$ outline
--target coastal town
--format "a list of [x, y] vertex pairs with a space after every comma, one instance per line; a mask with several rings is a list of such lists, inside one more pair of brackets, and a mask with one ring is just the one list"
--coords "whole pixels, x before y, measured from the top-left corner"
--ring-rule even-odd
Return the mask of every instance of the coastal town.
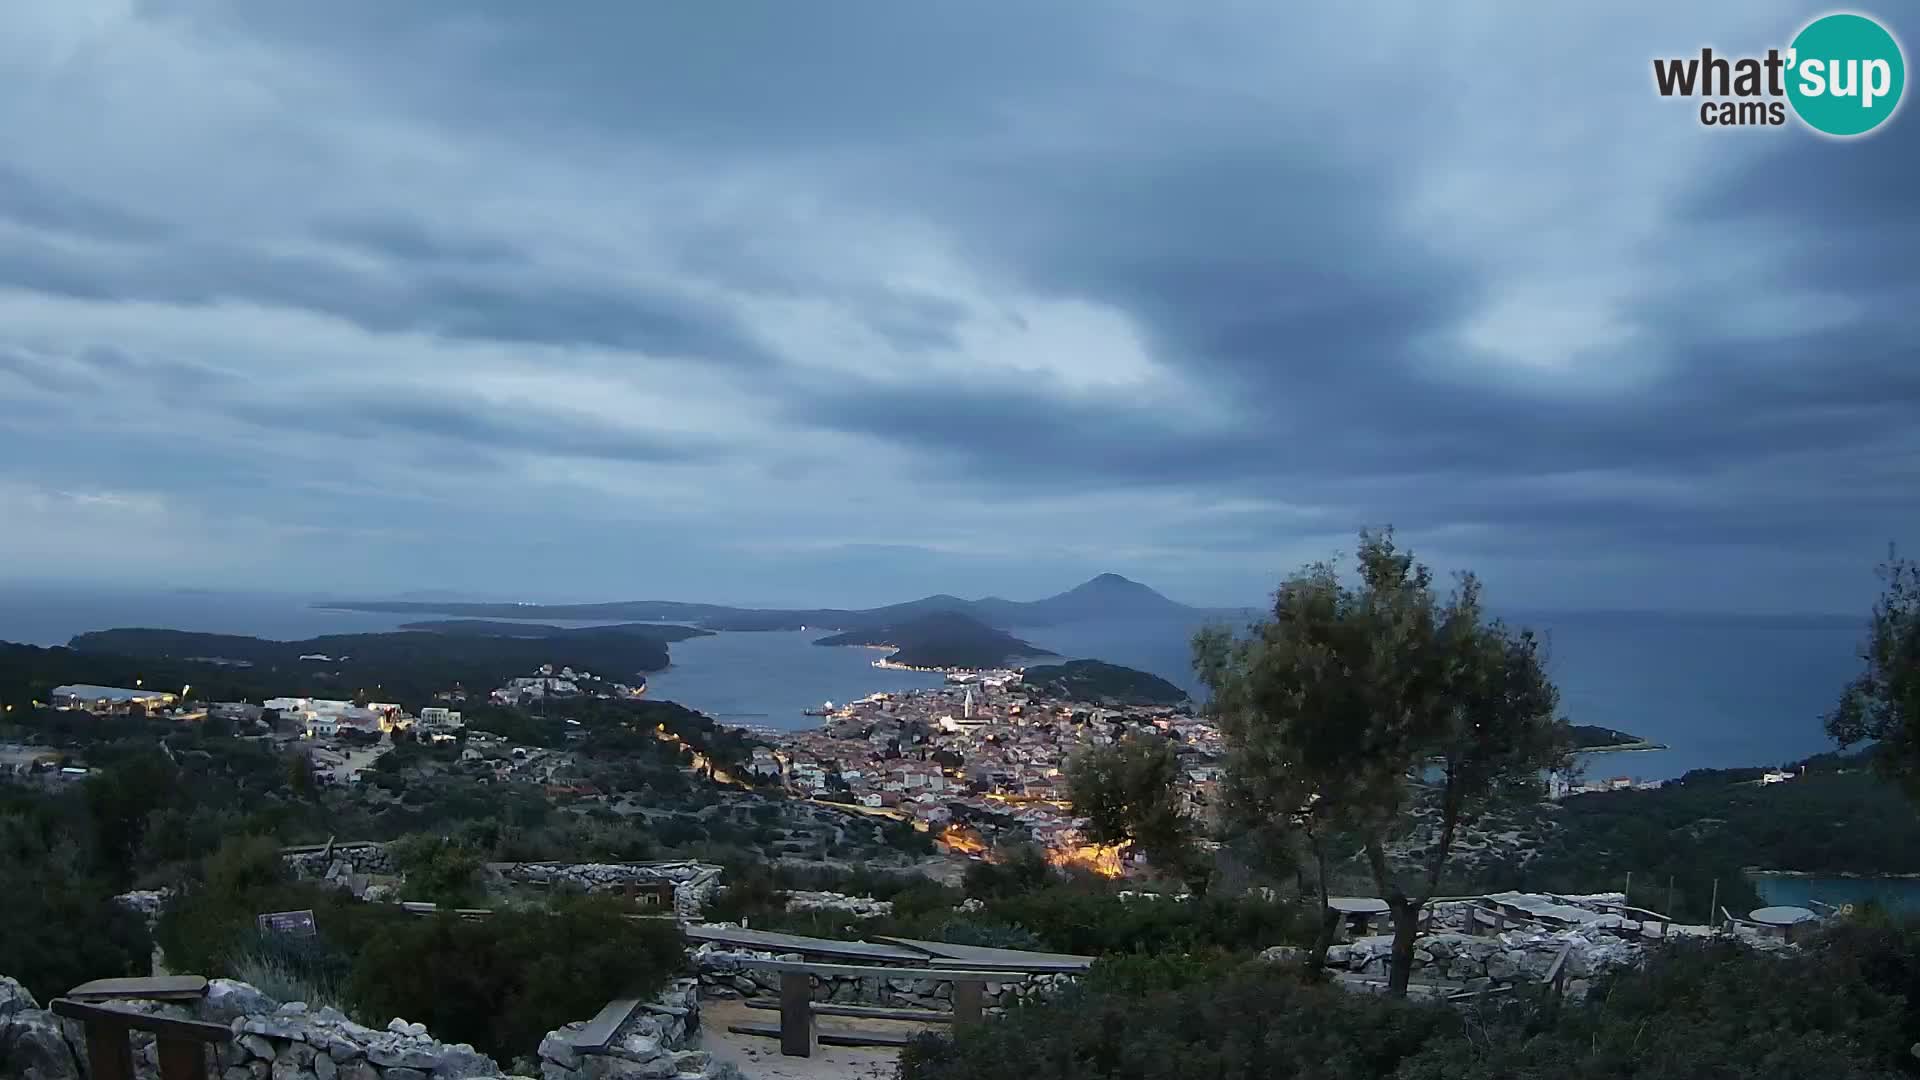
[[1203, 816], [1216, 797], [1221, 747], [1218, 729], [1186, 705], [1097, 705], [1048, 697], [1027, 688], [1018, 669], [949, 673], [943, 688], [876, 694], [826, 710], [819, 728], [771, 735], [772, 746], [755, 751], [749, 767], [758, 776], [776, 778], [795, 795], [845, 803], [935, 832], [950, 853], [981, 854], [997, 840], [1017, 835], [1041, 846], [1057, 864], [1082, 865], [1112, 877], [1124, 871], [1119, 851], [1085, 843], [1066, 797], [1065, 773], [1069, 757], [1082, 746], [1110, 743], [1132, 732], [1154, 732], [1171, 740], [1182, 758], [1184, 807]]
[[[1222, 747], [1220, 731], [1189, 702], [1087, 701], [1084, 696], [1029, 683], [1020, 668], [946, 669], [944, 685], [929, 689], [873, 693], [854, 701], [804, 711], [818, 723], [800, 730], [753, 729], [751, 754], [730, 773], [688, 746], [687, 767], [722, 785], [766, 795], [778, 790], [814, 811], [902, 823], [931, 837], [940, 851], [955, 857], [985, 857], [1003, 843], [1033, 843], [1056, 865], [1082, 867], [1113, 878], [1131, 870], [1126, 852], [1088, 842], [1067, 798], [1066, 771], [1074, 752], [1144, 732], [1168, 738], [1181, 760], [1181, 806], [1202, 820], [1217, 806]], [[596, 786], [565, 746], [524, 746], [463, 720], [464, 689], [441, 692], [435, 705], [409, 712], [396, 703], [367, 699], [271, 698], [259, 703], [188, 704], [180, 695], [141, 688], [62, 686], [52, 694], [57, 707], [106, 712], [134, 709], [186, 723], [212, 717], [278, 742], [303, 755], [317, 782], [347, 788], [363, 783], [377, 760], [402, 738], [427, 744], [459, 742], [457, 768], [486, 782], [534, 784], [548, 795], [576, 805], [611, 804], [624, 811], [619, 793]], [[642, 699], [647, 687], [608, 680], [569, 666], [548, 664], [472, 697], [487, 705], [526, 709], [573, 700], [632, 701]], [[1590, 781], [1555, 773], [1546, 784], [1549, 798], [1656, 785], [1619, 775]], [[49, 779], [84, 779], [85, 763], [15, 748], [9, 771], [45, 770]], [[568, 736], [583, 734], [578, 719], [565, 719]], [[679, 737], [661, 727], [654, 736], [671, 743]], [[1782, 772], [1764, 777], [1769, 784], [1793, 778]]]

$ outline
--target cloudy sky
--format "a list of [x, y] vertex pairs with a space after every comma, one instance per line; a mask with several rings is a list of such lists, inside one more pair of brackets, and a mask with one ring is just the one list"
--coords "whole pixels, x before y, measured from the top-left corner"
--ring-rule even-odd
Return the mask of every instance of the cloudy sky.
[[1920, 122], [1908, 110], [1878, 135], [1842, 144], [1797, 129], [1712, 130], [1652, 91], [1651, 58], [1782, 45], [1820, 7], [1762, 2], [1571, 5], [1344, 3], [1307, 15], [1279, 3], [770, 1], [687, 4], [245, 0], [8, 0], [0, 25], [0, 580], [865, 605], [937, 591], [1033, 597], [1113, 569], [1203, 605], [1256, 602], [1289, 567], [1348, 547], [1357, 526], [1388, 523], [1438, 568], [1476, 567], [1498, 600], [1519, 605], [1826, 611], [1864, 608], [1888, 541], [1920, 546]]

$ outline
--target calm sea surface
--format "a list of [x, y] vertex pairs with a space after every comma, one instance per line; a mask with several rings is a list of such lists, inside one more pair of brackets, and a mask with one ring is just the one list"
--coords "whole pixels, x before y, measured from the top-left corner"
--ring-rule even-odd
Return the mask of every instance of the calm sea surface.
[[[1595, 776], [1675, 777], [1689, 769], [1781, 763], [1829, 749], [1819, 719], [1860, 664], [1854, 655], [1865, 621], [1823, 617], [1759, 617], [1590, 613], [1515, 613], [1508, 619], [1543, 630], [1549, 640], [1551, 671], [1562, 692], [1564, 713], [1573, 721], [1617, 728], [1666, 744], [1668, 751], [1595, 756], [1587, 768]], [[812, 632], [726, 633], [672, 644], [673, 667], [650, 678], [650, 696], [678, 701], [728, 722], [792, 729], [814, 723], [800, 711], [883, 690], [939, 685], [939, 677], [871, 668], [875, 651], [814, 647]], [[391, 629], [412, 617], [319, 610], [303, 594], [95, 591], [33, 586], [0, 586], [0, 640], [55, 646], [84, 631], [129, 625], [288, 638]], [[1018, 630], [1019, 636], [1069, 657], [1090, 657], [1154, 672], [1194, 692], [1186, 642], [1207, 619], [1087, 623]]]
[[1765, 904], [1807, 907], [1810, 899], [1834, 906], [1872, 902], [1892, 911], [1903, 913], [1920, 913], [1920, 880], [1909, 878], [1826, 878], [1755, 875], [1750, 879]]

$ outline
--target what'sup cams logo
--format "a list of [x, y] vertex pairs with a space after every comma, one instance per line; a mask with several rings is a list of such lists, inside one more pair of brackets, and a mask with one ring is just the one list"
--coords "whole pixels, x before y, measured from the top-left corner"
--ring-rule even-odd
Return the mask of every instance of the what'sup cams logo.
[[1875, 19], [1849, 12], [1824, 15], [1801, 29], [1786, 49], [1769, 49], [1764, 57], [1723, 57], [1704, 47], [1697, 57], [1653, 60], [1654, 83], [1661, 97], [1700, 98], [1699, 122], [1713, 127], [1778, 126], [1786, 124], [1789, 111], [1817, 133], [1842, 138], [1864, 135], [1882, 126], [1896, 113], [1904, 93], [1905, 58], [1895, 37]]

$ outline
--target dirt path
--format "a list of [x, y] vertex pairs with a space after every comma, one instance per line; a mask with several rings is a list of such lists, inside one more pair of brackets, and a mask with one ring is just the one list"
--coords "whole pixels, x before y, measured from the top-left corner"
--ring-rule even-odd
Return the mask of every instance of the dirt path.
[[[734, 1063], [749, 1080], [890, 1080], [895, 1075], [898, 1050], [890, 1048], [819, 1047], [812, 1058], [783, 1057], [776, 1039], [728, 1033], [727, 1025], [742, 1022], [777, 1023], [777, 1012], [747, 1009], [742, 1002], [713, 1000], [701, 1003], [702, 1037], [701, 1047], [717, 1059]], [[890, 1021], [823, 1018], [818, 1022], [824, 1031], [856, 1025], [862, 1029], [913, 1031], [926, 1030], [923, 1025]]]

